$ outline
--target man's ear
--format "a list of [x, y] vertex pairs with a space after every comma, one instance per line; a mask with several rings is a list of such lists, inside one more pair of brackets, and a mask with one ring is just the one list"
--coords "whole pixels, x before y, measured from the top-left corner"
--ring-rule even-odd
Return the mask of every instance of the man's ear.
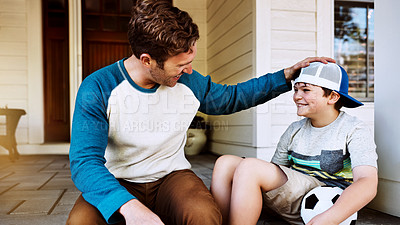
[[334, 91], [332, 91], [330, 95], [328, 97], [328, 103], [331, 104], [335, 104], [340, 98], [341, 97], [340, 94]]
[[150, 68], [151, 62], [152, 64], [152, 59], [150, 55], [148, 53], [144, 53], [140, 55], [140, 61], [142, 64], [143, 65], [146, 67]]

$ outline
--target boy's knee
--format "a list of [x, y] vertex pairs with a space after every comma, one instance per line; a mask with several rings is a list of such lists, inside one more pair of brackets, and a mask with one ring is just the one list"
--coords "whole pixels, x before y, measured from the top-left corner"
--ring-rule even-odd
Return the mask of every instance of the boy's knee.
[[233, 172], [236, 168], [239, 163], [243, 160], [241, 157], [230, 155], [222, 155], [224, 156], [220, 156], [216, 161], [214, 168], [214, 175], [216, 171], [221, 174]]
[[225, 165], [223, 166], [228, 165], [235, 164], [236, 162], [239, 158], [238, 156], [228, 155], [223, 155], [219, 157], [216, 161], [215, 165]]
[[269, 162], [266, 162], [259, 159], [253, 158], [247, 158], [243, 160], [242, 160], [235, 170], [234, 178], [236, 181], [251, 182], [255, 180], [263, 179], [265, 176], [265, 174], [272, 174], [276, 175], [277, 174], [273, 172], [276, 171], [277, 167], [276, 165]]
[[258, 161], [258, 159], [251, 158], [247, 158], [243, 160], [242, 160], [238, 166], [235, 172], [237, 174], [243, 174], [245, 175], [250, 173], [251, 174], [255, 173], [254, 172], [254, 171], [258, 171], [259, 168], [257, 167]]

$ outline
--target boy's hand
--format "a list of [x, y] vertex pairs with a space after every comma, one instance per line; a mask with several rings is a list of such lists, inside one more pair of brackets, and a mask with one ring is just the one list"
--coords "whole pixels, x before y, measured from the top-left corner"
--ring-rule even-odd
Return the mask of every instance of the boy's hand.
[[299, 76], [300, 72], [300, 69], [308, 66], [312, 62], [321, 62], [326, 64], [326, 63], [330, 62], [334, 63], [337, 62], [333, 59], [328, 57], [309, 57], [305, 59], [288, 68], [284, 69], [285, 79], [286, 77], [287, 82], [291, 82], [290, 81], [295, 79]]
[[327, 215], [326, 215], [323, 213], [321, 213], [310, 220], [306, 225], [336, 225], [340, 223], [340, 222], [332, 220], [334, 217]]

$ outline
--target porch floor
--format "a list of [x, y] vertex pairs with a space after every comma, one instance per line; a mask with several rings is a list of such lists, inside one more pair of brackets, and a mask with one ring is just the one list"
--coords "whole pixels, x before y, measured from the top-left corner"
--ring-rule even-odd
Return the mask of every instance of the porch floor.
[[[71, 180], [71, 176], [69, 168], [69, 161], [67, 155], [35, 155], [29, 156], [25, 155], [21, 156], [19, 160], [14, 163], [10, 162], [7, 155], [0, 155], [0, 225], [58, 225], [64, 224], [73, 205], [80, 193]], [[217, 156], [209, 154], [202, 154], [197, 156], [189, 156], [188, 159], [192, 164], [194, 172], [201, 178], [208, 187], [210, 186], [212, 170]], [[359, 217], [357, 224], [362, 225], [393, 224], [400, 224], [400, 218], [385, 214], [368, 208], [363, 208], [359, 213]], [[257, 225], [285, 225], [286, 223], [276, 218], [265, 218], [263, 215]]]

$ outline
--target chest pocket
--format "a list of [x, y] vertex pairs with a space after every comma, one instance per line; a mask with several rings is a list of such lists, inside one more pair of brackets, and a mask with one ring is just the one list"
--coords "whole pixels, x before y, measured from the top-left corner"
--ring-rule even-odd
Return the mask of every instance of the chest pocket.
[[321, 153], [320, 164], [321, 170], [325, 171], [331, 174], [333, 174], [343, 169], [343, 161], [344, 159], [343, 150], [322, 150]]

